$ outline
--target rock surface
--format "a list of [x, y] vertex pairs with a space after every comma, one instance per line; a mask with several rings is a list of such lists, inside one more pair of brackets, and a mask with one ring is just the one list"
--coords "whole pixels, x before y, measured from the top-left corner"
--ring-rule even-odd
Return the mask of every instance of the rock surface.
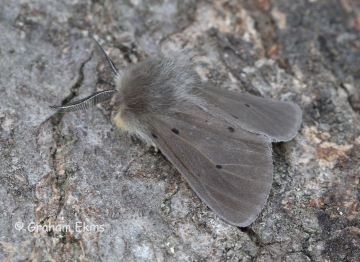
[[[119, 261], [355, 261], [360, 257], [359, 179], [360, 175], [360, 2], [355, 0], [249, 1], [153, 1], [150, 7], [146, 1], [55, 1], [51, 4], [44, 0], [18, 1], [3, 0], [0, 9], [0, 168], [0, 261], [90, 260]], [[273, 145], [275, 170], [272, 190], [267, 204], [257, 220], [248, 228], [237, 228], [221, 220], [201, 202], [180, 175], [162, 155], [150, 153], [147, 148], [117, 131], [103, 106], [76, 113], [54, 114], [48, 106], [82, 98], [96, 90], [94, 69], [96, 64], [89, 32], [96, 36], [119, 68], [140, 61], [162, 49], [168, 41], [180, 41], [196, 51], [201, 65], [198, 71], [203, 80], [215, 86], [298, 103], [303, 111], [303, 124], [299, 133], [291, 142]], [[42, 225], [42, 230], [35, 230], [34, 225]]]

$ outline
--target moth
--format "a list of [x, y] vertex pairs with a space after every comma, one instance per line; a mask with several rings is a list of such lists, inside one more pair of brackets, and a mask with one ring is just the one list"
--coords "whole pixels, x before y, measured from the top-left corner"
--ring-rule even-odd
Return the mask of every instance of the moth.
[[72, 103], [50, 107], [59, 112], [65, 112], [86, 109], [98, 103], [112, 98], [114, 104], [112, 113], [114, 122], [120, 129], [128, 132], [157, 147], [183, 176], [202, 201], [222, 219], [235, 226], [245, 227], [251, 224], [258, 216], [266, 202], [271, 188], [273, 175], [272, 142], [289, 141], [296, 135], [302, 121], [302, 113], [300, 107], [294, 103], [274, 100], [217, 88], [200, 82], [190, 55], [180, 50], [174, 50], [168, 54], [162, 53], [119, 71], [97, 41], [94, 39], [97, 54], [113, 81], [110, 89], [94, 93], [88, 97]]

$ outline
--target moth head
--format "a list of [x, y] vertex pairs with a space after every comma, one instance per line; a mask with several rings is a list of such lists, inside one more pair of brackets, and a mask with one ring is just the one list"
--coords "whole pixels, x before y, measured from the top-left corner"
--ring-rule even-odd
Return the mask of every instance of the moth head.
[[[106, 90], [96, 92], [87, 97], [77, 101], [61, 105], [50, 106], [50, 108], [59, 113], [76, 111], [88, 109], [101, 102], [112, 99], [112, 106], [113, 110], [111, 116], [115, 123], [120, 129], [136, 135], [145, 140], [149, 140], [144, 134], [138, 120], [135, 116], [131, 115], [131, 111], [126, 110], [127, 106], [132, 106], [135, 108], [141, 109], [141, 102], [139, 99], [144, 96], [135, 97], [137, 84], [132, 89], [126, 88], [125, 90], [132, 90], [132, 93], [122, 92], [124, 89], [123, 86], [128, 87], [136, 82], [139, 83], [139, 81], [134, 81], [137, 75], [131, 76], [132, 68], [131, 67], [123, 74], [119, 71], [100, 45], [93, 36], [91, 36], [94, 42], [95, 52], [100, 63], [105, 64], [105, 70], [109, 77], [113, 79], [114, 85], [105, 80], [99, 79], [98, 82], [111, 86], [111, 88]], [[125, 99], [127, 99], [126, 104], [128, 105], [125, 105]]]
[[[120, 73], [97, 41], [93, 38], [95, 45], [95, 50], [98, 58], [105, 66], [105, 70], [113, 80], [114, 85], [102, 80], [113, 88], [106, 90], [97, 92], [83, 99], [68, 104], [50, 107], [58, 112], [65, 112], [81, 110], [89, 108], [101, 102], [112, 98], [112, 118], [117, 126], [121, 129], [139, 137], [148, 142], [151, 140], [144, 129], [144, 124], [147, 124], [153, 115], [174, 111], [188, 101], [196, 100], [195, 87], [199, 80], [198, 76], [193, 68], [193, 59], [195, 54], [189, 51], [170, 44], [166, 46], [164, 52], [136, 64], [132, 64]], [[200, 104], [200, 101], [192, 101], [196, 104]]]

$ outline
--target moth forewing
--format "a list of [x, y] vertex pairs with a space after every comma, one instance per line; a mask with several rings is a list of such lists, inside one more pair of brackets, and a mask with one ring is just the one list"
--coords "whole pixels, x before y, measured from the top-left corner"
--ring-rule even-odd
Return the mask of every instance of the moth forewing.
[[271, 186], [273, 170], [271, 154], [271, 146], [269, 138], [265, 136], [251, 133], [243, 129], [231, 126], [222, 119], [217, 118], [204, 111], [198, 106], [184, 104], [182, 112], [166, 115], [158, 115], [153, 117], [149, 129], [154, 142], [161, 151], [180, 172], [200, 198], [216, 213], [226, 221], [234, 225], [244, 227], [252, 223], [257, 217], [267, 200]]

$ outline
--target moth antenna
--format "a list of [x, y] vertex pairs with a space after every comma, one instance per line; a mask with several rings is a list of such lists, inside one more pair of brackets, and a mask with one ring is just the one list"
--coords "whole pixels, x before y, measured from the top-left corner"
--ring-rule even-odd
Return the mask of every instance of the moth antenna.
[[95, 44], [95, 51], [97, 55], [100, 59], [100, 60], [106, 64], [107, 64], [108, 70], [109, 68], [114, 76], [119, 76], [119, 72], [112, 61], [111, 60], [107, 55], [106, 53], [99, 43], [94, 37], [92, 34], [90, 34]]
[[114, 89], [110, 89], [108, 90], [107, 90], [96, 92], [89, 96], [83, 99], [64, 105], [55, 106], [51, 106], [49, 107], [57, 112], [68, 112], [82, 110], [87, 109], [99, 103], [107, 100], [111, 98], [114, 93], [118, 91]]

